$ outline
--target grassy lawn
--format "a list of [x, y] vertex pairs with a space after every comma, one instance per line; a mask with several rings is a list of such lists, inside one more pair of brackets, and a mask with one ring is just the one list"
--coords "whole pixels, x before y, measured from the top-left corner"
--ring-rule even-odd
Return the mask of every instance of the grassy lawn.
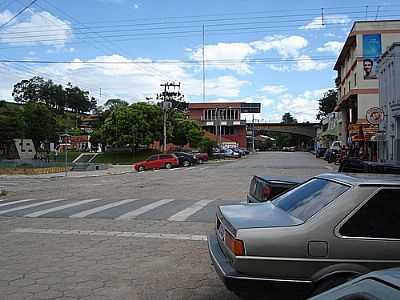
[[128, 165], [147, 159], [150, 155], [158, 153], [156, 150], [145, 150], [147, 151], [138, 152], [134, 154], [135, 153], [127, 152], [108, 152], [100, 154], [91, 162], [98, 163], [106, 163], [113, 164]]
[[[57, 157], [55, 158], [54, 154], [53, 152], [50, 156], [50, 162], [65, 162], [65, 152], [59, 152]], [[69, 164], [71, 162], [75, 159], [83, 152], [68, 150], [67, 156], [67, 160]]]

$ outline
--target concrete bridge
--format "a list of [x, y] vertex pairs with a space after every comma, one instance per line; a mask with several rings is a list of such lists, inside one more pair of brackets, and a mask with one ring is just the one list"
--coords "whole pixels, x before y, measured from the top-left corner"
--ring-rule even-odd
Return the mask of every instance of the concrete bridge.
[[[260, 134], [263, 132], [278, 132], [296, 134], [314, 138], [316, 137], [316, 133], [317, 127], [320, 123], [297, 123], [293, 124], [271, 123], [254, 123], [255, 135]], [[249, 131], [252, 130], [252, 123], [248, 123], [247, 127]]]

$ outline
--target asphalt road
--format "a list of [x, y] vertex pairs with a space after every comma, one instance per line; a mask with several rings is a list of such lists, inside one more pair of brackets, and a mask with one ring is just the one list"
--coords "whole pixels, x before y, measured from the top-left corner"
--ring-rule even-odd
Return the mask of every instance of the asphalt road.
[[307, 178], [316, 174], [331, 171], [332, 166], [308, 153], [285, 153], [271, 152], [256, 154], [241, 160], [203, 165], [185, 169], [133, 172], [125, 174], [83, 178], [63, 177], [50, 179], [36, 178], [0, 177], [0, 186], [8, 191], [7, 197], [0, 197], [0, 299], [237, 299], [234, 295], [225, 289], [211, 266], [207, 251], [206, 234], [212, 231], [216, 206], [239, 203], [245, 199], [252, 175], [286, 175]]

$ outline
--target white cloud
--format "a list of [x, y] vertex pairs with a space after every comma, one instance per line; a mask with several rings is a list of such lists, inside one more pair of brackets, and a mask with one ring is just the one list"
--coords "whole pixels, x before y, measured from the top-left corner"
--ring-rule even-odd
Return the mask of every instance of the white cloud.
[[139, 4], [135, 3], [134, 6], [135, 9], [138, 9], [140, 7]]
[[[185, 95], [188, 101], [194, 97], [199, 98], [202, 94], [202, 80], [195, 78], [196, 73], [191, 67], [184, 64], [179, 64], [179, 60], [172, 63], [154, 63], [148, 64], [142, 62], [152, 62], [147, 58], [137, 58], [133, 60], [119, 55], [111, 55], [109, 56], [99, 56], [87, 61], [82, 60], [77, 58], [73, 60], [74, 63], [67, 64], [47, 65], [34, 68], [30, 74], [14, 74], [18, 76], [8, 80], [2, 80], [0, 87], [0, 95], [4, 97], [10, 98], [13, 85], [20, 80], [32, 77], [32, 73], [36, 75], [51, 79], [55, 82], [65, 85], [69, 82], [89, 91], [98, 97], [99, 89], [102, 88], [102, 99], [98, 99], [101, 103], [110, 98], [120, 97], [130, 102], [144, 99], [146, 97], [151, 97], [160, 92], [160, 84], [166, 81], [174, 81], [182, 83], [182, 91]], [[245, 85], [250, 83], [245, 80], [241, 80], [233, 76], [219, 76], [215, 77], [209, 77], [206, 81], [206, 86], [207, 96], [223, 97], [235, 97], [239, 96], [241, 88]], [[87, 62], [100, 62], [110, 62], [106, 64], [91, 64]], [[113, 63], [114, 62], [130, 62], [129, 64]]]
[[323, 47], [321, 47], [317, 48], [317, 51], [322, 52], [329, 52], [333, 53], [337, 55], [339, 54], [344, 44], [344, 42], [334, 41], [331, 41], [324, 43]]
[[350, 24], [351, 20], [348, 16], [344, 15], [326, 15], [322, 20], [322, 16], [315, 18], [311, 22], [304, 26], [301, 26], [300, 29], [310, 30], [311, 29], [319, 29], [324, 28], [327, 26], [325, 25], [340, 24], [345, 25]]
[[300, 56], [299, 56], [297, 61], [293, 69], [299, 71], [304, 71], [321, 70], [329, 68], [332, 66], [332, 63], [324, 62], [320, 62], [312, 59], [310, 56], [306, 55], [302, 55]]
[[10, 11], [6, 10], [2, 12], [0, 12], [0, 24], [3, 24], [9, 21], [13, 16], [13, 15]]
[[[204, 49], [205, 56], [205, 60], [219, 61], [220, 60], [229, 60], [238, 61], [237, 63], [217, 64], [207, 64], [207, 68], [224, 69], [229, 69], [241, 74], [247, 73], [251, 73], [249, 65], [245, 63], [239, 62], [244, 59], [245, 59], [249, 56], [254, 54], [258, 51], [246, 43], [219, 43], [212, 45], [206, 45]], [[191, 59], [198, 61], [202, 61], [202, 48], [198, 48], [190, 54]]]
[[281, 85], [266, 85], [259, 90], [261, 91], [276, 95], [279, 94], [283, 93], [287, 91], [287, 88], [285, 86]]
[[[31, 15], [26, 20], [12, 24], [4, 29], [0, 37], [0, 41], [4, 43], [15, 44], [19, 44], [23, 41], [23, 45], [29, 45], [38, 44], [50, 46], [54, 46], [57, 48], [62, 48], [65, 44], [72, 36], [72, 30], [69, 22], [60, 19], [45, 11], [39, 12], [31, 11]], [[37, 31], [37, 28], [47, 29], [51, 28], [52, 31], [45, 31], [42, 33], [28, 31]], [[0, 16], [0, 20], [4, 17], [4, 13]]]
[[273, 49], [277, 51], [283, 58], [296, 57], [300, 55], [300, 50], [301, 50], [308, 46], [308, 41], [304, 37], [295, 35], [287, 37], [279, 35], [271, 36], [263, 38], [265, 40], [252, 42], [251, 45], [258, 50], [266, 52]]

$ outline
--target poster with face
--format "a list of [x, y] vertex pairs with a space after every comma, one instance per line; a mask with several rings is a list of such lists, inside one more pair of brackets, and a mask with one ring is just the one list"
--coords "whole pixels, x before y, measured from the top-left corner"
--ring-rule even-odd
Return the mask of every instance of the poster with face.
[[365, 80], [372, 79], [377, 79], [378, 69], [378, 60], [381, 54], [381, 34], [364, 34], [363, 37], [363, 72]]

